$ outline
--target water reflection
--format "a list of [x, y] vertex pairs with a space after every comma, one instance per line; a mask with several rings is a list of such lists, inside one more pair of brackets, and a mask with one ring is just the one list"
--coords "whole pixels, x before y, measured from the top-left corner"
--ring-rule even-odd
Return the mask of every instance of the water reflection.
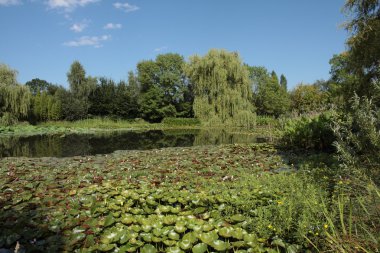
[[132, 131], [126, 132], [114, 132], [98, 134], [81, 134], [59, 135], [43, 135], [24, 137], [4, 137], [0, 138], [0, 157], [18, 157], [22, 156], [31, 157], [66, 157], [82, 155], [90, 155], [111, 153], [117, 150], [143, 150], [168, 147], [184, 147], [198, 145], [215, 145], [224, 144], [261, 142], [257, 136], [240, 133], [233, 133], [222, 130], [214, 129], [212, 130], [166, 130], [164, 131], [156, 130], [141, 132]]

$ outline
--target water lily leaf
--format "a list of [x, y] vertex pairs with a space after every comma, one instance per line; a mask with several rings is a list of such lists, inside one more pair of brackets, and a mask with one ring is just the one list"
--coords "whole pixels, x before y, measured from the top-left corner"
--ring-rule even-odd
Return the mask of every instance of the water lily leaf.
[[140, 249], [140, 253], [156, 253], [157, 251], [157, 249], [151, 244], [146, 244]]
[[97, 247], [98, 250], [104, 252], [110, 251], [111, 250], [117, 246], [114, 244], [99, 244]]
[[141, 233], [140, 235], [142, 239], [146, 242], [152, 242], [152, 234], [148, 233]]
[[122, 215], [121, 220], [122, 223], [128, 225], [134, 223], [135, 221], [134, 217], [131, 215]]
[[217, 240], [218, 238], [218, 234], [214, 231], [213, 231], [206, 233], [202, 233], [198, 236], [201, 241], [207, 244], [211, 245], [213, 241]]
[[85, 239], [86, 238], [86, 234], [82, 233], [74, 233], [76, 234], [72, 234], [69, 240], [69, 244], [72, 245], [73, 245]]
[[157, 207], [156, 212], [161, 213], [169, 213], [171, 210], [171, 206], [165, 206], [161, 205]]
[[198, 240], [195, 233], [193, 232], [188, 232], [190, 233], [186, 233], [183, 237], [182, 239], [184, 240], [188, 240], [192, 243], [194, 243], [198, 241]]
[[244, 241], [234, 241], [236, 242], [231, 242], [231, 245], [235, 248], [240, 248], [245, 246], [246, 244], [246, 242]]
[[162, 235], [163, 233], [163, 232], [160, 228], [157, 228], [153, 229], [153, 234], [158, 237]]
[[280, 247], [285, 248], [286, 246], [282, 239], [276, 238], [278, 239], [274, 239], [271, 243], [271, 245]]
[[197, 215], [203, 213], [207, 210], [205, 207], [197, 207], [199, 208], [195, 208], [193, 211], [193, 213]]
[[130, 233], [128, 232], [130, 231], [124, 230], [121, 236], [120, 237], [119, 243], [121, 244], [125, 244], [126, 243], [132, 238]]
[[240, 228], [234, 228], [234, 230], [232, 232], [232, 237], [236, 239], [241, 240], [243, 239], [245, 234], [247, 234], [247, 233], [244, 229]]
[[172, 230], [172, 232], [171, 230], [168, 234], [168, 236], [170, 239], [178, 241], [180, 237], [179, 234]]
[[176, 245], [177, 242], [173, 240], [164, 240], [163, 243], [167, 246], [172, 246]]
[[107, 227], [113, 225], [116, 221], [112, 214], [110, 214], [107, 216], [106, 217], [104, 221], [104, 226]]
[[142, 230], [145, 232], [150, 232], [152, 230], [152, 226], [147, 224], [145, 224], [141, 226]]
[[184, 233], [187, 229], [187, 226], [186, 228], [185, 223], [179, 222], [177, 222], [174, 228], [176, 232], [180, 233]]
[[232, 235], [234, 231], [234, 229], [230, 227], [224, 227], [219, 230], [219, 235], [225, 238], [233, 237], [232, 236]]
[[163, 240], [163, 238], [154, 236], [152, 238], [152, 242], [157, 243], [164, 241]]
[[258, 244], [258, 240], [256, 235], [252, 234], [245, 234], [244, 236], [244, 240], [247, 244], [247, 245], [251, 246], [251, 247], [256, 245]]
[[195, 225], [191, 228], [195, 231], [193, 232], [199, 232], [203, 231], [203, 229], [201, 225]]
[[207, 223], [202, 226], [202, 230], [207, 232], [213, 230], [214, 228], [214, 226], [208, 223]]
[[172, 207], [171, 209], [171, 213], [176, 214], [180, 213], [181, 211], [181, 207], [179, 206], [175, 206], [177, 207]]
[[131, 228], [129, 229], [131, 229], [135, 232], [137, 233], [141, 231], [141, 227], [138, 225], [133, 225], [129, 227]]
[[168, 216], [165, 216], [163, 220], [163, 223], [167, 225], [171, 225], [175, 223], [176, 221], [176, 217], [172, 215]]
[[208, 247], [207, 244], [203, 243], [199, 243], [193, 247], [192, 250], [193, 253], [204, 253], [206, 252]]
[[229, 242], [225, 242], [220, 240], [216, 240], [212, 242], [210, 246], [212, 246], [215, 250], [220, 251], [224, 251], [230, 248], [230, 244]]
[[166, 252], [169, 253], [184, 253], [184, 251], [183, 251], [178, 247], [170, 247], [166, 249]]
[[145, 244], [144, 243], [144, 242], [141, 241], [136, 239], [137, 238], [132, 238], [131, 240], [130, 238], [129, 244], [134, 247], [139, 247]]
[[188, 250], [188, 249], [192, 248], [192, 242], [188, 239], [183, 239], [179, 244], [180, 248], [184, 250]]
[[246, 219], [244, 215], [240, 214], [236, 214], [232, 216], [231, 215], [230, 219], [235, 222], [242, 222]]
[[108, 230], [103, 233], [100, 239], [101, 243], [106, 244], [110, 244], [119, 240], [122, 234], [122, 233], [114, 229], [110, 229], [112, 230]]

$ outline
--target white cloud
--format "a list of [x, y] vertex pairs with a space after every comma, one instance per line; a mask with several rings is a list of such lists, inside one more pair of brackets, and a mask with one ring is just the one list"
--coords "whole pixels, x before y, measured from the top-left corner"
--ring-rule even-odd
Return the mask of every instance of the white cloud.
[[168, 49], [168, 47], [166, 46], [162, 46], [164, 47], [155, 48], [154, 51], [155, 52], [160, 52]]
[[111, 30], [120, 29], [122, 28], [122, 24], [116, 23], [118, 24], [111, 23], [107, 23], [109, 24], [106, 24], [103, 28], [107, 30]]
[[83, 21], [79, 23], [74, 23], [70, 28], [70, 30], [75, 31], [73, 32], [79, 33], [83, 31], [84, 29], [88, 27], [87, 21]]
[[111, 36], [109, 35], [104, 35], [102, 36], [83, 36], [75, 40], [63, 43], [64, 46], [72, 47], [91, 46], [95, 48], [99, 48], [103, 46], [102, 42], [107, 41], [111, 39]]
[[71, 11], [78, 7], [83, 7], [89, 4], [94, 3], [99, 1], [101, 0], [48, 0], [46, 3], [50, 8], [55, 9], [63, 9], [66, 11]]
[[21, 4], [21, 1], [19, 0], [0, 0], [0, 5], [5, 6], [16, 5]]
[[132, 5], [126, 2], [126, 3], [117, 2], [113, 4], [115, 8], [122, 10], [126, 12], [131, 12], [139, 10], [139, 7], [135, 5]]

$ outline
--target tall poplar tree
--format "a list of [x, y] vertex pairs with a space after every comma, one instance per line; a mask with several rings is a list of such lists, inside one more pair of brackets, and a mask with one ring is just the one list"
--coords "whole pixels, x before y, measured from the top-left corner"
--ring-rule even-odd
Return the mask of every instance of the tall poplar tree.
[[281, 73], [280, 80], [280, 85], [286, 92], [287, 88], [287, 81], [286, 77], [282, 74]]
[[[72, 97], [70, 104], [64, 107], [68, 109], [66, 115], [70, 112], [76, 112], [77, 115], [71, 115], [74, 116], [72, 119], [77, 119], [82, 118], [87, 115], [90, 105], [89, 100], [89, 96], [96, 87], [97, 83], [97, 79], [92, 77], [86, 77], [86, 73], [85, 70], [79, 61], [74, 61], [70, 67], [70, 69], [67, 75], [67, 79], [70, 85], [70, 89]], [[75, 105], [78, 108], [69, 108]]]
[[252, 93], [247, 69], [243, 64], [238, 54], [234, 52], [228, 52], [224, 50], [211, 49], [205, 56], [201, 57], [196, 55], [191, 57], [187, 69], [187, 73], [194, 86], [194, 95], [195, 95], [193, 107], [194, 111], [194, 115], [202, 121], [212, 124], [220, 124], [252, 127], [255, 123], [255, 119], [254, 108], [251, 102]]

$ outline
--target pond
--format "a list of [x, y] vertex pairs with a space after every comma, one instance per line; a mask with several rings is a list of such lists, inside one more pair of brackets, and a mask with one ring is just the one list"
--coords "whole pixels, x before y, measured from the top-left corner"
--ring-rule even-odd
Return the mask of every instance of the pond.
[[222, 130], [215, 129], [211, 130], [155, 130], [139, 132], [140, 131], [121, 131], [93, 134], [43, 135], [28, 136], [22, 137], [17, 136], [5, 137], [0, 137], [0, 157], [68, 157], [111, 153], [117, 150], [144, 150], [169, 147], [184, 147], [200, 145], [212, 145], [242, 143], [254, 143], [267, 141], [267, 138], [261, 138], [251, 134], [243, 133], [232, 133]]

